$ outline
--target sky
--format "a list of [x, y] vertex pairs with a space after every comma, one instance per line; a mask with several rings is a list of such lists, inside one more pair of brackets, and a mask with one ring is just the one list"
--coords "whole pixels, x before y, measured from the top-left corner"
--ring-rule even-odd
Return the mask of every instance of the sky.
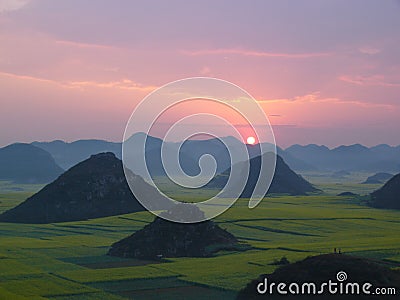
[[[166, 83], [187, 77], [208, 76], [227, 80], [243, 88], [255, 98], [268, 116], [273, 127], [277, 144], [284, 147], [294, 144], [324, 144], [330, 147], [346, 144], [360, 143], [369, 146], [385, 143], [392, 145], [400, 145], [400, 1], [394, 0], [312, 0], [282, 0], [224, 1], [220, 0], [188, 1], [70, 0], [66, 1], [42, 0], [0, 0], [0, 147], [15, 142], [48, 141], [58, 139], [69, 141], [92, 138], [121, 141], [127, 122], [134, 108], [147, 94]], [[214, 109], [216, 114], [227, 108]], [[162, 121], [168, 125], [168, 117]]]

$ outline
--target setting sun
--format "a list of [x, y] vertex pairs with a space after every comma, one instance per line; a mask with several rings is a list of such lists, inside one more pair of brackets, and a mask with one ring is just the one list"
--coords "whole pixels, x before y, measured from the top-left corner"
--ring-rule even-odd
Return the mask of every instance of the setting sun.
[[255, 142], [256, 141], [254, 137], [253, 136], [249, 136], [247, 139], [247, 144], [253, 145]]

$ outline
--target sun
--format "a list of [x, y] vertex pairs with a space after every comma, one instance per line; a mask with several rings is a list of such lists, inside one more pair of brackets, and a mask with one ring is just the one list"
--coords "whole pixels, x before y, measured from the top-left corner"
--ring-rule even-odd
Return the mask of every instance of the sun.
[[254, 137], [253, 136], [249, 136], [247, 139], [247, 144], [252, 145], [254, 145], [256, 141]]

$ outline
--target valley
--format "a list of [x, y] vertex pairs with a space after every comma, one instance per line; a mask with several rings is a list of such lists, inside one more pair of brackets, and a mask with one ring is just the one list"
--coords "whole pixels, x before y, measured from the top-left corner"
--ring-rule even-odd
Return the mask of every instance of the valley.
[[[84, 221], [46, 224], [26, 224], [0, 223], [0, 295], [16, 299], [174, 299], [185, 296], [194, 299], [235, 299], [237, 292], [250, 281], [265, 273], [271, 273], [279, 266], [273, 263], [284, 257], [293, 262], [318, 254], [332, 253], [334, 248], [341, 248], [344, 253], [373, 259], [390, 268], [400, 268], [400, 238], [397, 233], [400, 228], [400, 211], [369, 208], [363, 204], [362, 199], [355, 197], [340, 197], [333, 195], [338, 191], [348, 189], [350, 185], [338, 186], [329, 193], [307, 196], [277, 196], [265, 198], [257, 208], [249, 210], [246, 198], [239, 199], [233, 207], [213, 221], [234, 235], [241, 241], [248, 244], [253, 248], [246, 251], [222, 251], [211, 257], [201, 258], [165, 258], [160, 261], [151, 261], [113, 257], [106, 255], [111, 244], [139, 230], [155, 218], [147, 211]], [[31, 191], [3, 192], [0, 196], [1, 212], [23, 201]], [[330, 185], [317, 184], [317, 188], [322, 189]], [[352, 184], [355, 191], [362, 188]]]

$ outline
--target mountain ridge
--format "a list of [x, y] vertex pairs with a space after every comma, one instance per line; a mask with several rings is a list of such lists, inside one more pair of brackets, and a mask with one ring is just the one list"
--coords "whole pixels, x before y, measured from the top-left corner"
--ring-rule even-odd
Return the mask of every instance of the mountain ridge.
[[46, 151], [31, 144], [19, 143], [15, 143], [0, 149], [0, 180], [7, 180], [16, 183], [32, 183], [36, 184], [41, 183], [46, 183], [58, 177], [64, 170], [56, 163], [51, 154]]
[[[368, 147], [360, 144], [342, 145], [331, 148], [324, 145], [310, 144], [306, 145], [294, 144], [284, 149], [277, 146], [276, 151], [288, 164], [294, 171], [339, 171], [343, 170], [350, 171], [375, 172], [400, 172], [400, 146], [392, 146], [385, 144]], [[66, 169], [96, 153], [109, 151], [114, 153], [120, 159], [122, 155], [122, 144], [117, 142], [111, 142], [93, 139], [94, 140], [79, 140], [69, 143], [58, 140], [51, 142], [36, 142], [32, 144], [49, 152], [60, 166]], [[216, 154], [218, 165], [218, 172], [222, 172], [230, 166], [230, 158], [221, 142], [214, 138], [207, 140], [193, 140], [185, 142], [181, 150], [185, 153], [188, 166], [184, 167], [192, 175], [198, 171], [198, 157], [205, 153]], [[131, 136], [126, 142], [135, 143], [147, 138], [147, 147], [151, 150], [159, 153], [163, 143], [172, 148], [176, 147], [177, 142], [166, 142], [141, 132]], [[237, 145], [242, 142], [231, 136], [227, 136], [220, 139], [230, 145], [232, 149], [237, 149]], [[154, 168], [154, 174], [164, 174], [159, 162]], [[249, 154], [251, 158], [261, 153], [252, 153], [252, 146], [246, 145], [249, 150]], [[208, 149], [199, 154], [199, 149]], [[195, 156], [190, 153], [197, 153]]]

